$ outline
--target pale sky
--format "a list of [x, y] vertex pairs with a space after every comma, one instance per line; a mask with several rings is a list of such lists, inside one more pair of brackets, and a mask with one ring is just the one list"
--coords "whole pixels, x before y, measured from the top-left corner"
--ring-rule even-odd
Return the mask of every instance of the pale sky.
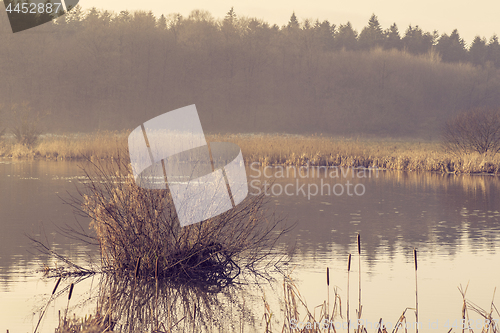
[[397, 24], [402, 35], [409, 24], [418, 25], [426, 31], [438, 30], [439, 33], [450, 33], [456, 27], [467, 43], [471, 43], [475, 35], [485, 36], [488, 40], [494, 33], [500, 34], [500, 0], [480, 0], [475, 2], [462, 0], [358, 0], [354, 1], [340, 0], [285, 0], [214, 0], [208, 1], [194, 0], [172, 1], [148, 0], [108, 0], [104, 1], [94, 0], [79, 0], [83, 8], [98, 7], [118, 12], [122, 10], [151, 10], [158, 15], [162, 14], [179, 13], [186, 17], [192, 9], [205, 9], [212, 13], [215, 18], [222, 18], [232, 6], [237, 15], [247, 16], [262, 19], [271, 24], [285, 25], [294, 10], [300, 20], [308, 18], [323, 20], [327, 19], [332, 23], [338, 24], [350, 21], [358, 32], [365, 26], [372, 13], [377, 15], [383, 28], [388, 28], [393, 22]]

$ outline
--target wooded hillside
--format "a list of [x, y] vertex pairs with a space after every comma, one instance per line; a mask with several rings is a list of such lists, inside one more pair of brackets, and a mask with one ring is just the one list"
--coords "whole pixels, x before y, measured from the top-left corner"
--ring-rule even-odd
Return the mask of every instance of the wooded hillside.
[[425, 32], [416, 26], [409, 27], [401, 34], [395, 24], [384, 31], [374, 14], [359, 35], [348, 23], [338, 25], [328, 22], [299, 22], [293, 13], [287, 26], [280, 27], [255, 19], [244, 17], [230, 10], [225, 18], [215, 20], [208, 12], [195, 10], [188, 17], [172, 14], [158, 18], [147, 12], [122, 12], [118, 14], [93, 9], [85, 13], [78, 7], [54, 22], [13, 34], [6, 15], [0, 15], [0, 102], [4, 107], [0, 120], [8, 121], [10, 104], [28, 101], [35, 111], [51, 111], [44, 127], [50, 131], [84, 131], [132, 128], [157, 115], [190, 104], [196, 103], [205, 132], [257, 132], [326, 133], [334, 135], [349, 135], [416, 136], [424, 138], [437, 138], [442, 124], [450, 116], [477, 106], [500, 106], [500, 47], [496, 35], [487, 40], [477, 37], [469, 49], [456, 30], [449, 35]]

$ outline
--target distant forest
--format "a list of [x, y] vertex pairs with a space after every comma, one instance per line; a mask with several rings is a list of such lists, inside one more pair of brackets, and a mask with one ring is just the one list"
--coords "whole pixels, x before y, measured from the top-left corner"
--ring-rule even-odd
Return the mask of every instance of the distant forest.
[[349, 23], [337, 25], [328, 21], [299, 21], [294, 13], [287, 24], [282, 27], [239, 15], [232, 8], [223, 19], [215, 19], [207, 11], [195, 10], [187, 17], [176, 14], [156, 17], [150, 12], [139, 11], [114, 13], [95, 9], [84, 11], [78, 6], [67, 14], [39, 27], [13, 34], [6, 15], [0, 14], [0, 102], [3, 106], [0, 125], [9, 123], [9, 106], [16, 103], [29, 102], [34, 112], [50, 112], [44, 123], [46, 131], [56, 132], [130, 129], [159, 114], [190, 104], [196, 103], [205, 132], [258, 132], [321, 133], [346, 136], [358, 135], [403, 136], [438, 139], [442, 123], [451, 116], [477, 106], [500, 106], [500, 44], [496, 34], [488, 39], [476, 36], [469, 48], [456, 29], [450, 35], [424, 31], [417, 26], [408, 26], [403, 34], [395, 24], [384, 30], [374, 14], [359, 34]]

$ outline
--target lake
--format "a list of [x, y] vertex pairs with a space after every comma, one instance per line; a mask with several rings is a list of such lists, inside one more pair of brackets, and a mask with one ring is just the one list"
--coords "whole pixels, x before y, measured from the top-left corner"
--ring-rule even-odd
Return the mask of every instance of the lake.
[[[487, 175], [463, 175], [388, 171], [368, 169], [285, 168], [251, 165], [246, 169], [251, 193], [264, 190], [268, 196], [268, 208], [291, 223], [296, 222], [297, 226], [277, 244], [285, 251], [296, 250], [288, 267], [310, 309], [323, 303], [327, 296], [326, 267], [330, 268], [330, 284], [338, 287], [344, 319], [338, 318], [339, 322], [345, 321], [347, 289], [347, 257], [352, 254], [350, 278], [350, 313], [353, 320], [358, 303], [358, 258], [356, 241], [357, 233], [361, 235], [361, 279], [364, 324], [377, 323], [381, 317], [387, 325], [394, 325], [405, 308], [415, 306], [415, 279], [413, 248], [418, 250], [418, 290], [419, 320], [424, 330], [447, 332], [454, 322], [461, 319], [462, 297], [457, 287], [469, 283], [467, 298], [489, 311], [495, 287], [499, 286], [498, 279], [500, 256], [497, 250], [500, 238], [499, 177]], [[90, 257], [98, 255], [97, 248], [63, 237], [60, 229], [79, 221], [84, 229], [88, 229], [88, 221], [74, 215], [73, 208], [62, 202], [71, 195], [77, 195], [76, 185], [85, 178], [78, 162], [0, 160], [0, 221], [3, 229], [0, 238], [0, 330], [14, 332], [33, 332], [56, 281], [41, 279], [44, 264], [54, 265], [54, 261], [37, 252], [26, 235], [30, 235], [80, 264], [86, 264]], [[92, 312], [92, 305], [81, 303], [89, 300], [97, 282], [95, 277], [77, 285], [72, 305], [84, 304], [69, 310], [82, 315]], [[66, 308], [68, 298], [62, 297], [49, 305], [40, 332], [53, 332], [57, 325], [58, 312]], [[263, 315], [262, 305], [255, 309], [258, 319]], [[414, 313], [408, 313], [408, 320], [414, 321]], [[280, 316], [278, 306], [275, 315]]]

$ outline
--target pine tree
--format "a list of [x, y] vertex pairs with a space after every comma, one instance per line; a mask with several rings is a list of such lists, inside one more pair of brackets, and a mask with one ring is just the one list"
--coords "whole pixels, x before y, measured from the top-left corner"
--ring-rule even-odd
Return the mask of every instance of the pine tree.
[[334, 45], [335, 24], [331, 25], [328, 19], [320, 23], [317, 19], [314, 27], [315, 33], [321, 46], [323, 50], [332, 50]]
[[167, 28], [167, 24], [166, 17], [162, 14], [158, 20], [157, 23], [157, 27], [161, 30], [166, 30]]
[[378, 46], [382, 46], [385, 38], [384, 34], [377, 17], [374, 13], [370, 18], [368, 24], [362, 31], [359, 36], [358, 42], [360, 49], [370, 49]]
[[386, 36], [384, 44], [384, 48], [387, 49], [398, 49], [398, 50], [402, 48], [402, 44], [401, 39], [398, 28], [396, 24], [397, 23], [393, 23], [390, 28], [386, 30], [385, 34]]
[[234, 24], [236, 20], [236, 14], [234, 10], [234, 7], [231, 7], [231, 8], [226, 15], [224, 19], [224, 24], [234, 25]]
[[455, 29], [450, 36], [443, 34], [440, 38], [436, 46], [436, 50], [440, 53], [443, 61], [448, 62], [454, 62], [465, 61], [467, 55], [465, 47], [465, 42], [460, 37], [457, 29]]
[[295, 14], [295, 12], [293, 12], [291, 16], [287, 26], [288, 30], [298, 30], [300, 25], [299, 24], [298, 20]]
[[486, 62], [487, 54], [488, 50], [486, 44], [486, 39], [478, 36], [476, 36], [473, 41], [471, 46], [469, 50], [469, 58], [471, 62], [477, 65], [484, 65]]
[[403, 45], [406, 50], [411, 53], [416, 54], [423, 54], [429, 52], [434, 43], [435, 35], [433, 35], [428, 32], [424, 33], [418, 25], [414, 27], [410, 25], [406, 31], [405, 35], [402, 39]]
[[489, 61], [493, 63], [497, 68], [500, 68], [500, 48], [499, 39], [497, 35], [496, 34], [491, 37], [491, 38], [488, 44], [487, 49], [487, 61]]
[[357, 49], [357, 33], [352, 27], [351, 22], [346, 22], [348, 23], [344, 25], [340, 25], [338, 30], [335, 36], [335, 45], [337, 49], [353, 50]]

